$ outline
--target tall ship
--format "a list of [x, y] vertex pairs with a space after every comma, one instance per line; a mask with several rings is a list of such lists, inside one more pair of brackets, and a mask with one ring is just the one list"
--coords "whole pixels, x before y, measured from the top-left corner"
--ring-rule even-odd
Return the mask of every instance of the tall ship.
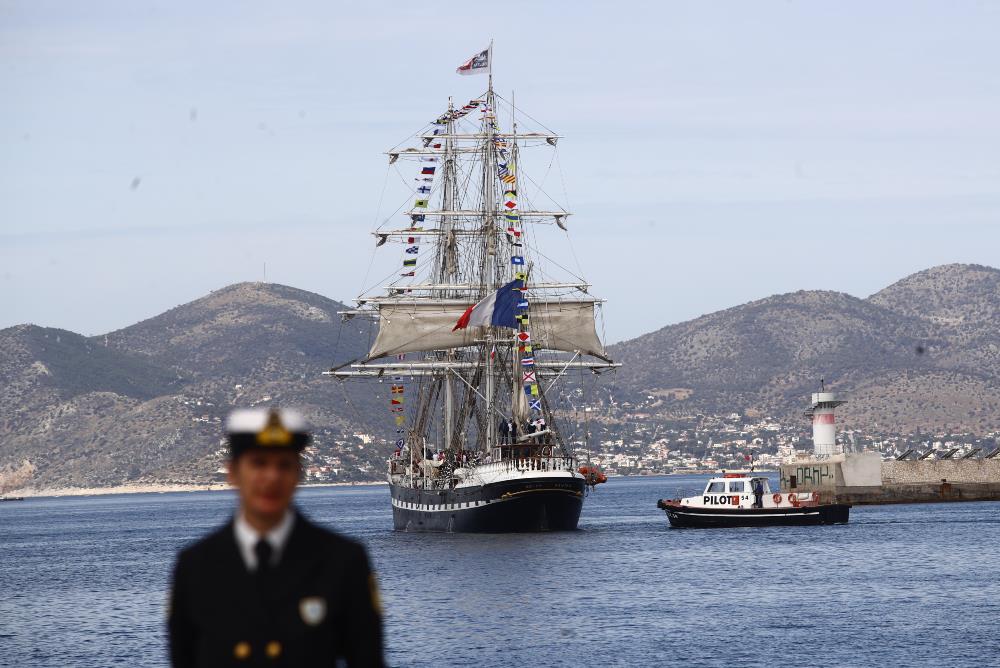
[[[395, 530], [410, 531], [493, 532], [576, 530], [588, 486], [603, 480], [603, 474], [577, 457], [562, 427], [567, 413], [556, 405], [559, 392], [579, 387], [580, 380], [619, 366], [608, 357], [597, 331], [601, 300], [591, 296], [589, 283], [553, 260], [547, 239], [565, 237], [569, 212], [548, 197], [542, 187], [548, 173], [530, 173], [528, 153], [555, 152], [560, 138], [494, 91], [489, 48], [458, 69], [489, 74], [488, 90], [464, 104], [449, 102], [445, 111], [401, 145], [387, 152], [391, 171], [414, 181], [404, 203], [374, 233], [377, 253], [389, 251], [402, 261], [385, 283], [363, 292], [345, 318], [370, 318], [376, 329], [368, 355], [326, 372], [339, 379], [368, 379], [382, 384], [395, 434], [395, 449], [387, 464]], [[554, 160], [543, 157], [539, 163], [551, 167]]]

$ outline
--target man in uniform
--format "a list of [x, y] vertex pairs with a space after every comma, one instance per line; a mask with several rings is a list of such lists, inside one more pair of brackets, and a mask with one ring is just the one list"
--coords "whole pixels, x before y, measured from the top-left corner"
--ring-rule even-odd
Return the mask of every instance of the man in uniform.
[[752, 489], [755, 499], [752, 507], [760, 509], [763, 508], [763, 494], [764, 494], [762, 482], [760, 479], [754, 479], [752, 483]]
[[383, 666], [381, 616], [375, 580], [364, 547], [307, 521], [291, 504], [301, 472], [300, 454], [309, 441], [305, 421], [298, 413], [288, 410], [243, 409], [232, 412], [227, 423], [230, 453], [228, 480], [239, 492], [239, 508], [233, 520], [180, 553], [175, 567], [168, 619], [170, 654], [173, 666], [332, 666], [343, 660], [349, 666]]

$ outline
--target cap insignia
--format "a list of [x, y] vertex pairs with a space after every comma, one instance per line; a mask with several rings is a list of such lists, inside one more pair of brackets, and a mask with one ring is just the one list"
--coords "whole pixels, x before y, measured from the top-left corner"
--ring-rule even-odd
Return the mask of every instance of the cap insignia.
[[263, 429], [257, 434], [256, 440], [259, 446], [287, 446], [291, 444], [292, 440], [292, 435], [283, 425], [277, 410], [272, 409], [269, 413], [267, 423]]

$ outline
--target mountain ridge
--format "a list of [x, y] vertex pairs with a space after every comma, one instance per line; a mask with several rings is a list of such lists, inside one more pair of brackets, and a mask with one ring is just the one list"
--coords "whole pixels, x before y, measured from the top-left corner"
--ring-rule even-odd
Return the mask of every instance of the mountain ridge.
[[[926, 410], [934, 405], [937, 392], [946, 404], [954, 394], [951, 384], [959, 379], [973, 389], [951, 422], [982, 430], [996, 428], [1000, 419], [985, 415], [999, 405], [991, 396], [1000, 384], [1000, 292], [1000, 270], [978, 265], [951, 264], [934, 267], [908, 276], [865, 299], [833, 291], [799, 291], [768, 297], [663, 328], [611, 347], [625, 365], [620, 374], [633, 402], [641, 402], [641, 396], [679, 390], [683, 398], [660, 410], [663, 415], [695, 411], [726, 412], [746, 409], [791, 419], [822, 380], [846, 397], [864, 388], [865, 400], [854, 397], [839, 415], [846, 427], [876, 423], [879, 406], [905, 395], [911, 415], [897, 415], [900, 429], [931, 428], [944, 423], [944, 413]], [[934, 379], [951, 378], [947, 392]], [[877, 377], [887, 381], [880, 391], [872, 379]], [[922, 303], [933, 302], [936, 310], [923, 310]]]
[[[183, 482], [212, 480], [223, 460], [222, 420], [233, 406], [296, 404], [316, 427], [316, 452], [336, 464], [338, 480], [378, 479], [388, 446], [367, 447], [359, 432], [391, 438], [386, 386], [342, 383], [320, 375], [324, 369], [365, 355], [373, 333], [366, 322], [341, 322], [342, 303], [317, 294], [278, 284], [236, 283], [114, 332], [89, 337], [35, 325], [18, 325], [0, 331], [0, 468], [30, 460], [37, 484], [95, 486], [154, 481]], [[947, 426], [975, 431], [1000, 430], [1000, 269], [952, 263], [914, 273], [863, 299], [830, 290], [797, 291], [770, 296], [658, 329], [607, 347], [612, 357], [625, 364], [613, 377], [614, 392], [632, 408], [609, 408], [610, 420], [628, 420], [629, 410], [642, 411], [655, 420], [696, 413], [744, 412], [799, 420], [805, 401], [821, 380], [848, 400], [838, 415], [845, 427], [881, 426], [903, 431]]]

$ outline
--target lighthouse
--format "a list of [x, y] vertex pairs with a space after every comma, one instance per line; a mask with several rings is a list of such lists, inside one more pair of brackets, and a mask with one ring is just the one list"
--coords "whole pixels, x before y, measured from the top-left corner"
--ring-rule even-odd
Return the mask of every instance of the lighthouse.
[[835, 408], [846, 401], [837, 400], [835, 393], [825, 391], [825, 385], [820, 385], [823, 391], [812, 394], [812, 400], [810, 408], [806, 410], [805, 416], [812, 418], [814, 451], [814, 455], [836, 455], [836, 439]]

